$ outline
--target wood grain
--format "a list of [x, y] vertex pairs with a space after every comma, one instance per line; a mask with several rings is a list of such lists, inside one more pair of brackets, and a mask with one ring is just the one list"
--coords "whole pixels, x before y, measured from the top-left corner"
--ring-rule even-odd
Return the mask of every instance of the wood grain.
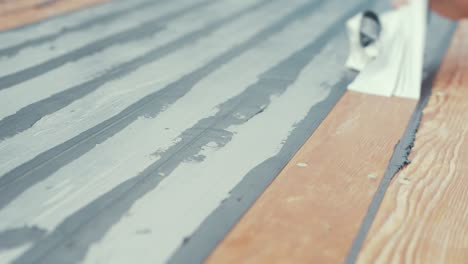
[[208, 259], [208, 263], [342, 263], [353, 240], [390, 158], [392, 151], [402, 134], [416, 105], [416, 101], [402, 98], [388, 98], [351, 92], [347, 92], [320, 126], [281, 173]]
[[44, 2], [44, 0], [2, 0], [4, 1], [0, 1], [0, 15], [4, 15], [6, 14], [15, 12], [29, 8], [31, 8]]
[[110, 1], [108, 0], [89, 0], [69, 1], [59, 0], [55, 1], [35, 0], [24, 0], [20, 1], [4, 1], [0, 2], [0, 31], [10, 29], [31, 23], [36, 22], [49, 17], [63, 13], [68, 12], [100, 3]]
[[391, 184], [358, 259], [358, 263], [468, 263], [468, 61], [468, 21], [461, 23], [435, 82], [432, 95], [424, 111], [421, 125], [416, 137], [415, 146], [411, 155], [412, 163], [401, 171]]

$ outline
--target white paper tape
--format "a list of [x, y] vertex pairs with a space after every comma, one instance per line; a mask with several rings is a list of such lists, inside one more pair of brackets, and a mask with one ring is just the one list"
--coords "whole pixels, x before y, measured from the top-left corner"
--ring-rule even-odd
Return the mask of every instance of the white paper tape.
[[422, 79], [424, 47], [427, 19], [427, 0], [412, 0], [408, 5], [397, 10], [385, 13], [380, 16], [380, 22], [382, 26], [382, 30], [378, 40], [366, 47], [362, 46], [359, 40], [360, 26], [363, 14], [359, 14], [348, 21], [347, 25], [350, 43], [350, 53], [346, 66], [355, 70], [361, 71], [355, 80], [349, 85], [348, 89], [355, 91], [372, 94], [386, 96], [397, 96], [415, 99], [419, 99]]

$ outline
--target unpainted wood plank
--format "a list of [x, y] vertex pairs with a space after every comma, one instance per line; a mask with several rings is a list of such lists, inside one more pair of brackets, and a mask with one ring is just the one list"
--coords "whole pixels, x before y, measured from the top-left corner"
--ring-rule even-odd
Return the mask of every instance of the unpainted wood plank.
[[208, 263], [342, 263], [354, 238], [380, 180], [383, 175], [395, 145], [402, 134], [416, 104], [414, 100], [398, 98], [389, 98], [352, 92], [348, 91], [325, 120], [275, 180], [208, 259]]
[[[17, 12], [6, 12], [0, 16], [0, 31], [10, 29], [35, 22], [39, 21], [46, 18], [63, 13], [64, 13], [98, 4], [99, 3], [110, 1], [111, 0], [91, 0], [69, 1], [61, 1], [35, 1], [34, 5], [29, 8], [22, 9], [18, 6], [11, 6], [7, 9], [10, 11], [15, 10], [15, 8], [20, 8]], [[0, 3], [0, 6], [5, 4]], [[6, 4], [10, 2], [6, 2]]]
[[10, 13], [15, 12], [33, 7], [42, 3], [45, 0], [2, 0], [4, 1], [0, 1], [0, 15], [4, 15]]
[[358, 259], [358, 263], [467, 263], [468, 259], [468, 67], [468, 20], [460, 24], [448, 53], [434, 83], [432, 96], [423, 112], [422, 122], [417, 134], [411, 158], [412, 162], [395, 177], [387, 192]]

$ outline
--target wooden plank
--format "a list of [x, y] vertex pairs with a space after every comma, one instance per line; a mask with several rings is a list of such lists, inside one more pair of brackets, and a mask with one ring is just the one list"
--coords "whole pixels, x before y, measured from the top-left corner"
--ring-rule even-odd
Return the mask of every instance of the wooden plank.
[[[166, 26], [159, 34], [130, 42], [106, 45], [106, 49], [89, 56], [83, 56], [29, 80], [40, 95], [54, 96], [55, 90], [48, 90], [51, 86], [67, 91], [69, 83], [87, 92], [66, 94], [69, 102], [44, 115], [43, 119], [0, 143], [0, 169], [2, 188], [0, 203], [4, 205], [0, 213], [0, 231], [7, 234], [2, 241], [12, 241], [11, 236], [33, 233], [34, 237], [0, 253], [19, 263], [61, 263], [65, 262], [102, 263], [126, 263], [134, 261], [141, 263], [162, 263], [175, 252], [212, 212], [217, 209], [241, 181], [258, 167], [273, 159], [277, 163], [260, 173], [274, 177], [296, 148], [310, 133], [303, 120], [320, 120], [324, 112], [311, 112], [315, 105], [333, 105], [348, 77], [343, 74], [343, 66], [346, 56], [346, 36], [341, 29], [345, 20], [366, 4], [368, 0], [355, 2], [294, 0], [290, 1], [206, 1], [213, 4], [193, 7], [194, 0], [176, 1], [162, 1], [178, 8], [169, 12], [162, 5], [133, 15], [148, 18], [147, 27]], [[77, 37], [107, 34], [124, 20], [121, 16], [103, 31], [85, 27]], [[119, 56], [128, 61], [112, 63], [109, 71], [105, 70], [103, 61]], [[41, 56], [41, 46], [48, 50], [49, 44], [26, 48]], [[17, 156], [6, 150], [12, 147], [15, 153], [26, 148], [29, 156]], [[24, 52], [7, 59], [16, 66]], [[7, 92], [25, 88], [25, 83], [1, 91]], [[25, 99], [32, 92], [25, 89], [19, 99]], [[174, 18], [182, 8], [190, 13]], [[161, 10], [166, 10], [165, 18], [158, 20]], [[56, 72], [73, 65], [63, 75]], [[319, 23], [323, 26], [317, 30], [309, 27]], [[68, 52], [74, 52], [74, 48], [64, 45]], [[33, 98], [24, 105], [37, 104]], [[70, 37], [65, 43], [75, 44]], [[89, 78], [74, 78], [83, 74]], [[254, 143], [256, 151], [250, 151]]]
[[63, 13], [68, 12], [100, 3], [110, 1], [108, 0], [82, 0], [78, 1], [28, 1], [24, 3], [23, 1], [13, 4], [9, 2], [4, 3], [0, 2], [0, 9], [2, 13], [0, 17], [0, 30], [5, 30], [10, 29], [31, 23], [36, 22], [49, 17]]
[[388, 98], [351, 92], [347, 92], [330, 114], [271, 185], [212, 254], [206, 263], [342, 263], [354, 238], [379, 182], [385, 171], [393, 149], [403, 132], [416, 104], [414, 100], [398, 98]]
[[436, 79], [431, 97], [424, 111], [421, 125], [416, 137], [415, 146], [411, 155], [412, 163], [403, 169], [392, 182], [358, 259], [359, 263], [466, 263], [468, 259], [468, 118], [468, 48], [468, 22], [462, 22], [459, 27], [449, 52]]
[[4, 15], [8, 13], [16, 12], [33, 7], [42, 3], [45, 0], [7, 0], [5, 1], [0, 1], [0, 15]]

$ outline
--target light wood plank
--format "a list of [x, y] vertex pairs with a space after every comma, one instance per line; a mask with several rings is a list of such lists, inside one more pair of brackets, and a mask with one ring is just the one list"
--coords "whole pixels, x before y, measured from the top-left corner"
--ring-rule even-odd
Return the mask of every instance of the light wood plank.
[[0, 1], [0, 15], [4, 15], [8, 13], [15, 12], [16, 12], [33, 7], [40, 4], [45, 1], [43, 0], [2, 0], [4, 1]]
[[[109, 1], [111, 0], [82, 0], [78, 1], [55, 1], [45, 4], [38, 3], [30, 8], [26, 8], [23, 10], [16, 10], [16, 12], [6, 12], [0, 16], [0, 31], [10, 29], [42, 20], [49, 17], [63, 13], [68, 12], [100, 3]], [[10, 6], [5, 9], [11, 10], [15, 10], [15, 8], [20, 8], [17, 6]], [[8, 2], [0, 3], [0, 10], [2, 5], [12, 5]]]
[[351, 92], [347, 92], [320, 126], [271, 185], [219, 246], [206, 263], [342, 263], [354, 238], [379, 182], [385, 171], [394, 147], [400, 138], [415, 107], [417, 101], [400, 98], [388, 98]]
[[416, 137], [415, 146], [411, 155], [412, 163], [405, 168], [396, 176], [391, 184], [358, 259], [358, 263], [468, 263], [468, 62], [468, 21], [460, 24], [452, 45], [434, 84], [433, 93], [424, 111], [421, 125]]

